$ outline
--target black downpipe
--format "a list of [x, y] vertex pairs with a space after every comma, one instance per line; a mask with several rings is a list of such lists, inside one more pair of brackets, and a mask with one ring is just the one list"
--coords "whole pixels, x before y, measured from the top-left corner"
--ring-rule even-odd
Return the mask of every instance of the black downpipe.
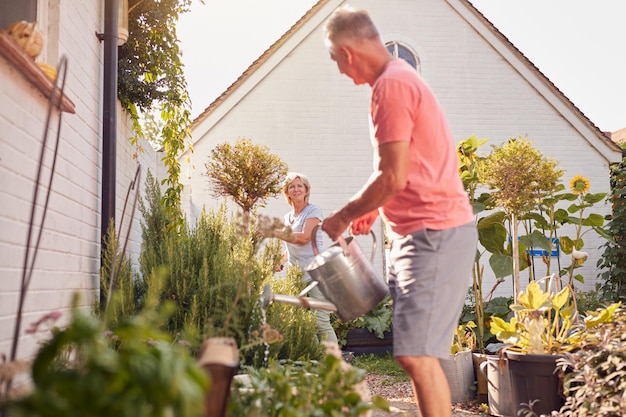
[[117, 97], [118, 42], [118, 0], [105, 0], [104, 55], [103, 96], [103, 135], [102, 158], [102, 184], [101, 217], [101, 255], [105, 250], [105, 238], [109, 227], [115, 216], [116, 182], [116, 131], [117, 125], [116, 121]]

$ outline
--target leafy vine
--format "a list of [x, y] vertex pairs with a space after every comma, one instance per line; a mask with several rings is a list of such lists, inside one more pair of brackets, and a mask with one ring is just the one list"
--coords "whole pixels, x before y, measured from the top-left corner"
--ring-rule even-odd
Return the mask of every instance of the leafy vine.
[[[129, 39], [118, 51], [118, 97], [130, 116], [135, 136], [129, 139], [137, 147], [139, 138], [145, 137], [152, 142], [160, 143], [165, 154], [162, 159], [169, 176], [162, 181], [167, 186], [163, 198], [163, 203], [170, 217], [182, 222], [180, 200], [183, 186], [179, 183], [180, 169], [178, 157], [185, 148], [186, 141], [191, 135], [191, 103], [187, 89], [176, 31], [176, 24], [180, 14], [190, 11], [191, 0], [129, 0]], [[140, 123], [141, 118], [140, 113], [157, 112], [160, 116], [158, 137], [147, 137]]]

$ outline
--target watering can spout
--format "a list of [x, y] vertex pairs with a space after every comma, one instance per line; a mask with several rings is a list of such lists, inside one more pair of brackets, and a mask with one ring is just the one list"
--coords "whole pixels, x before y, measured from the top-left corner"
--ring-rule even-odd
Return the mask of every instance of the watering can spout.
[[263, 309], [267, 309], [268, 306], [274, 302], [278, 302], [288, 304], [310, 308], [330, 311], [333, 312], [337, 312], [337, 307], [331, 302], [319, 300], [309, 297], [274, 294], [269, 284], [264, 287], [261, 297], [261, 305]]

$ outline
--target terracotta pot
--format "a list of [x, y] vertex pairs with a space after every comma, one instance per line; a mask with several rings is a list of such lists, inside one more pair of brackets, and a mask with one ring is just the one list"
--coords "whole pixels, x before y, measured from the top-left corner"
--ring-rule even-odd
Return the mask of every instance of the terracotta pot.
[[474, 372], [476, 376], [477, 390], [477, 399], [479, 403], [488, 403], [488, 385], [486, 375], [480, 372], [480, 367], [482, 363], [486, 362], [488, 355], [475, 352], [474, 351], [472, 355], [473, 359]]

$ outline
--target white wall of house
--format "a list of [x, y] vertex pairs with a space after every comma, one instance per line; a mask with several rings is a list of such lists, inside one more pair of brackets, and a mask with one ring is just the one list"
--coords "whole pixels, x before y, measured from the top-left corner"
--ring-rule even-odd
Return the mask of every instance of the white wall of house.
[[[102, 162], [102, 110], [103, 46], [94, 34], [103, 28], [103, 2], [84, 2], [80, 0], [62, 0], [51, 4], [44, 14], [48, 18], [43, 57], [54, 67], [63, 55], [68, 59], [65, 93], [75, 105], [76, 114], [62, 113], [61, 137], [47, 215], [25, 303], [19, 343], [19, 357], [27, 357], [36, 349], [39, 338], [24, 334], [25, 329], [44, 314], [57, 309], [67, 314], [74, 293], [78, 293], [84, 306], [90, 306], [99, 287]], [[47, 100], [18, 70], [0, 55], [0, 210], [0, 340], [0, 353], [10, 355], [22, 276], [31, 205], [47, 110]], [[117, 194], [116, 209], [119, 222], [128, 185], [134, 176], [137, 161], [133, 157], [134, 150], [127, 141], [129, 125], [118, 105], [117, 176]], [[39, 230], [42, 209], [51, 171], [51, 164], [59, 114], [54, 112], [43, 166], [42, 185], [39, 194], [33, 241]], [[148, 168], [155, 172], [158, 158], [148, 143], [142, 145], [146, 150], [138, 159], [143, 168], [144, 179]], [[139, 249], [140, 231], [136, 214], [129, 245], [135, 260]], [[48, 335], [44, 330], [41, 337]]]
[[[520, 59], [509, 44], [495, 37], [460, 0], [433, 1], [429, 0], [351, 0], [351, 5], [368, 9], [386, 41], [397, 40], [409, 45], [419, 55], [422, 75], [435, 92], [447, 114], [456, 142], [474, 135], [491, 139], [482, 151], [487, 154], [491, 147], [517, 135], [528, 135], [544, 156], [556, 158], [565, 173], [563, 180], [567, 185], [572, 176], [579, 174], [590, 178], [593, 192], [609, 191], [608, 163], [621, 161], [619, 151], [606, 145], [598, 136], [598, 131], [529, 64]], [[340, 74], [324, 47], [322, 28], [327, 17], [341, 1], [332, 0], [278, 48], [273, 55], [227, 96], [219, 106], [199, 121], [193, 131], [194, 149], [184, 184], [186, 200], [183, 204], [192, 218], [204, 207], [214, 207], [221, 202], [211, 195], [204, 167], [212, 148], [217, 144], [245, 137], [268, 147], [288, 164], [290, 170], [302, 172], [310, 178], [312, 185], [311, 202], [320, 205], [326, 215], [342, 206], [366, 181], [372, 170], [372, 161], [368, 127], [369, 86], [355, 86], [349, 78]], [[591, 289], [597, 274], [595, 267], [601, 239], [589, 232], [584, 238], [590, 257], [581, 272], [587, 280], [582, 289]], [[259, 210], [264, 214], [281, 218], [290, 209], [281, 195]], [[512, 285], [509, 277], [495, 295], [512, 295]], [[371, 243], [367, 237], [360, 237], [367, 254]], [[609, 206], [599, 205], [595, 210], [603, 214], [610, 212]], [[375, 262], [382, 268], [382, 257], [379, 253]], [[570, 265], [568, 260], [562, 259], [562, 266]], [[487, 279], [492, 279], [486, 263]]]

